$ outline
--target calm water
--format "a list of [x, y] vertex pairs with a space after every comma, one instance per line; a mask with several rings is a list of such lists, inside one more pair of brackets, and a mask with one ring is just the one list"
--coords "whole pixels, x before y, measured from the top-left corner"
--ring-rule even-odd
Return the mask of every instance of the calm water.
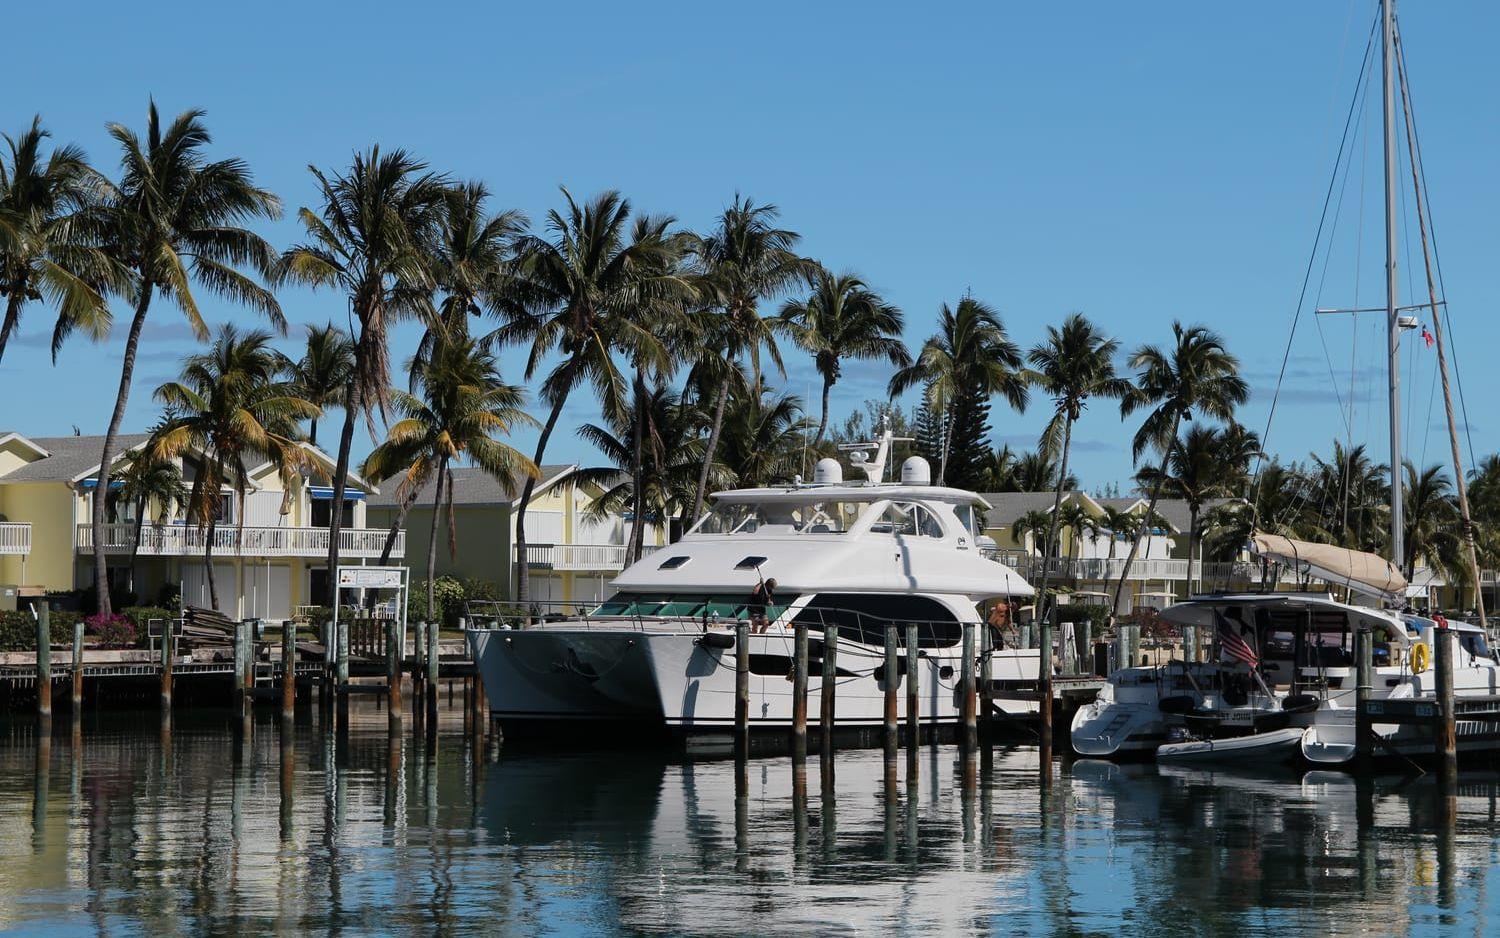
[[1465, 777], [1453, 827], [1437, 823], [1445, 805], [1430, 782], [1383, 782], [1365, 799], [1344, 776], [1320, 774], [1259, 778], [1080, 762], [1060, 767], [1050, 787], [1038, 786], [1035, 749], [1000, 749], [967, 767], [952, 747], [923, 749], [913, 776], [904, 752], [890, 774], [878, 751], [841, 753], [831, 779], [811, 759], [800, 787], [788, 759], [754, 760], [738, 784], [734, 763], [606, 753], [557, 755], [507, 750], [475, 769], [461, 731], [448, 725], [431, 757], [420, 742], [389, 746], [377, 714], [339, 750], [316, 726], [300, 726], [284, 748], [275, 722], [262, 722], [241, 750], [222, 721], [178, 722], [167, 734], [147, 715], [87, 728], [81, 750], [72, 744], [66, 715], [60, 719], [37, 786], [38, 747], [29, 722], [0, 727], [0, 929], [23, 933], [147, 934], [245, 932], [741, 933], [1268, 934], [1496, 933], [1500, 919], [1500, 883], [1496, 882], [1498, 784], [1493, 777]]

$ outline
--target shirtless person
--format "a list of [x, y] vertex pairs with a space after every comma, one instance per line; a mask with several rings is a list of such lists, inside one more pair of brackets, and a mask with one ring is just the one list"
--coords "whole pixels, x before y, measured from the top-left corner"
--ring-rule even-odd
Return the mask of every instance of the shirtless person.
[[773, 577], [761, 582], [752, 594], [748, 606], [752, 631], [757, 633], [764, 632], [769, 626], [769, 621], [767, 617], [767, 607], [775, 604], [774, 592], [778, 582]]

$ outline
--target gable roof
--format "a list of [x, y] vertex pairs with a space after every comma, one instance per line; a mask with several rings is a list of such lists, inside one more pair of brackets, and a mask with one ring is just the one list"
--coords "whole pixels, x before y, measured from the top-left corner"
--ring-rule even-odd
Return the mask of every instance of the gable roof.
[[[509, 506], [522, 494], [519, 489], [513, 490], [503, 487], [492, 475], [477, 467], [459, 467], [451, 470], [453, 485], [453, 502], [455, 506], [482, 507]], [[371, 507], [398, 507], [400, 499], [397, 494], [400, 482], [393, 477], [382, 482], [380, 492], [369, 497], [367, 504]], [[578, 468], [576, 464], [544, 464], [535, 492], [540, 492]], [[431, 504], [435, 494], [435, 480], [429, 480], [418, 495], [416, 505]]]
[[[29, 438], [29, 442], [47, 452], [47, 456], [17, 468], [0, 478], [3, 482], [72, 482], [80, 476], [89, 474], [98, 467], [104, 440], [102, 435], [84, 436], [38, 437]], [[125, 452], [145, 442], [148, 434], [118, 434], [113, 458], [117, 459]]]
[[[1032, 511], [1051, 512], [1056, 492], [1038, 492], [979, 493], [991, 506], [985, 513], [985, 529], [1008, 528], [1024, 515]], [[1085, 493], [1078, 491], [1065, 491], [1062, 497], [1062, 503], [1081, 498], [1087, 505], [1097, 508], [1099, 504]]]

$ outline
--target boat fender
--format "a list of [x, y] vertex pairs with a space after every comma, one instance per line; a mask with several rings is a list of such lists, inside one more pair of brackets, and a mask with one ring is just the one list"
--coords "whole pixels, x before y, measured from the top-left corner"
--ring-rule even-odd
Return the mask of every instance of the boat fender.
[[701, 647], [726, 650], [735, 647], [735, 635], [721, 632], [708, 632], [701, 635], [695, 642]]
[[1429, 646], [1424, 642], [1417, 642], [1412, 645], [1409, 659], [1412, 673], [1423, 673], [1429, 669], [1431, 662], [1431, 654]]
[[1196, 700], [1190, 695], [1175, 695], [1162, 698], [1158, 703], [1158, 708], [1162, 713], [1173, 714], [1185, 714], [1190, 712], [1196, 707]]
[[1286, 713], [1305, 713], [1317, 710], [1321, 702], [1316, 695], [1303, 693], [1289, 696], [1282, 701], [1282, 711]]

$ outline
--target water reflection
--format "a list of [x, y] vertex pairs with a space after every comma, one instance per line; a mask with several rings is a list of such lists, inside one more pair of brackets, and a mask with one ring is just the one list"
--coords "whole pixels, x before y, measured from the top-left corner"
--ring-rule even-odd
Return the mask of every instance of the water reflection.
[[285, 728], [272, 714], [243, 731], [222, 720], [86, 719], [80, 735], [17, 721], [0, 730], [0, 930], [49, 931], [416, 930], [457, 923], [525, 933], [623, 931], [799, 934], [814, 931], [1182, 932], [1294, 935], [1459, 929], [1482, 934], [1495, 897], [1497, 777], [1465, 774], [1453, 790], [1426, 779], [1360, 784], [1330, 773], [1253, 777], [1084, 762], [1062, 767], [1044, 787], [1035, 748], [997, 749], [966, 758], [953, 748], [931, 747], [887, 759], [881, 751], [840, 753], [836, 760], [681, 761], [619, 752], [548, 754], [503, 751], [497, 761], [478, 760], [456, 712], [442, 714], [439, 733], [385, 734], [385, 715], [356, 708], [348, 734], [326, 733], [315, 717]]

